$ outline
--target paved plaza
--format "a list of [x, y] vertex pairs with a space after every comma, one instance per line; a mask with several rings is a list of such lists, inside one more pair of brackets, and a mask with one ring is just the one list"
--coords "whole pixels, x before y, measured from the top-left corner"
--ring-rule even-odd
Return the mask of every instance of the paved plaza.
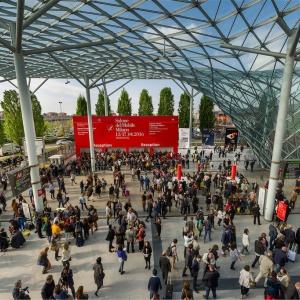
[[[71, 248], [72, 260], [70, 264], [74, 274], [75, 290], [80, 285], [84, 285], [84, 290], [89, 293], [89, 299], [96, 299], [95, 293], [95, 287], [92, 268], [97, 257], [101, 256], [105, 273], [104, 286], [99, 293], [99, 298], [108, 299], [149, 299], [147, 288], [148, 279], [152, 275], [151, 270], [146, 270], [143, 255], [138, 252], [128, 254], [128, 259], [125, 263], [125, 274], [121, 275], [118, 271], [119, 265], [116, 253], [109, 253], [106, 238], [107, 230], [106, 221], [104, 217], [104, 212], [108, 196], [107, 190], [101, 198], [87, 204], [92, 204], [97, 208], [100, 217], [99, 228], [85, 243], [81, 248], [76, 247], [74, 240], [71, 240]], [[41, 239], [32, 231], [23, 247], [18, 249], [10, 249], [4, 253], [0, 253], [1, 272], [0, 277], [0, 299], [12, 299], [11, 293], [16, 280], [21, 279], [24, 286], [29, 286], [31, 299], [41, 299], [40, 291], [47, 275], [42, 275], [42, 267], [36, 264], [40, 250], [48, 245], [46, 239]], [[268, 233], [269, 222], [262, 220], [262, 226], [253, 225], [253, 219], [248, 215], [236, 215], [234, 222], [237, 229], [237, 238], [238, 248], [241, 249], [241, 239], [244, 228], [248, 228], [251, 242], [250, 253], [237, 262], [235, 271], [230, 270], [230, 257], [220, 257], [217, 263], [221, 267], [219, 287], [216, 292], [219, 299], [240, 299], [240, 287], [238, 283], [239, 272], [246, 264], [250, 265], [254, 259], [254, 241], [263, 232]], [[189, 280], [192, 284], [192, 279], [187, 270], [188, 277], [182, 278], [182, 270], [184, 266], [182, 229], [183, 223], [183, 218], [177, 208], [173, 206], [172, 211], [162, 223], [162, 243], [155, 236], [156, 230], [153, 223], [147, 223], [146, 231], [147, 235], [145, 239], [149, 241], [153, 249], [153, 255], [151, 259], [151, 266], [159, 270], [158, 275], [162, 279], [158, 264], [158, 261], [162, 251], [166, 249], [174, 238], [179, 239], [177, 248], [179, 260], [176, 264], [179, 272], [173, 272], [171, 278], [174, 285], [174, 299], [180, 299], [183, 280]], [[123, 170], [127, 175], [125, 177], [133, 206], [137, 210], [140, 219], [145, 220], [145, 216], [142, 211], [141, 198], [142, 192], [139, 191], [139, 183], [131, 180], [130, 171]], [[260, 186], [263, 186], [268, 176], [268, 172], [261, 170], [256, 164], [253, 172], [245, 171], [243, 161], [238, 164], [238, 168], [250, 182], [257, 180]], [[221, 246], [221, 227], [212, 231], [212, 241], [204, 244], [200, 238], [201, 256], [214, 244]], [[72, 205], [79, 205], [78, 199], [80, 191], [79, 184], [71, 186], [70, 179], [66, 178], [68, 196]], [[52, 268], [49, 273], [54, 276], [55, 283], [57, 283], [62, 269], [62, 263], [54, 260], [54, 252], [50, 251], [49, 258], [52, 264]], [[295, 263], [289, 262], [286, 267], [291, 276], [293, 281], [300, 281], [299, 266], [299, 257]], [[290, 216], [288, 222], [294, 225], [295, 231], [300, 225], [300, 204], [296, 202], [296, 208]], [[263, 280], [261, 280], [256, 288], [251, 288], [249, 299], [263, 299]], [[7, 230], [8, 225], [7, 220], [12, 217], [11, 201], [8, 201], [8, 211], [1, 215], [2, 226]], [[99, 178], [104, 177], [110, 185], [113, 181], [111, 171], [99, 172]], [[295, 182], [287, 179], [284, 190], [288, 198]], [[199, 294], [194, 293], [194, 299], [203, 299], [204, 288], [202, 284]], [[196, 172], [196, 164], [191, 163], [190, 170], [183, 169], [183, 171]], [[214, 173], [220, 160], [214, 155], [213, 159], [215, 168]], [[54, 210], [57, 204], [57, 200], [48, 200]], [[205, 201], [203, 196], [199, 195], [200, 199], [200, 206], [205, 207]], [[203, 268], [199, 272], [198, 280], [201, 285]], [[164, 287], [160, 294], [162, 299], [165, 293]], [[75, 180], [78, 184], [82, 177], [78, 176]], [[121, 196], [121, 202], [125, 203], [126, 198]], [[258, 268], [254, 270], [254, 275], [258, 274]], [[233, 158], [232, 153], [227, 156]], [[23, 194], [29, 199], [26, 192]], [[137, 243], [134, 249], [138, 249]]]

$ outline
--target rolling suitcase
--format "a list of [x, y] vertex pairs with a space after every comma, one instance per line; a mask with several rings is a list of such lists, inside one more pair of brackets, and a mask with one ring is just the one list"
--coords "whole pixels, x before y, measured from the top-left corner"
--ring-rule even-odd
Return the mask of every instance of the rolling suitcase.
[[168, 278], [166, 286], [166, 290], [165, 299], [173, 299], [173, 285], [171, 283], [171, 274], [169, 271], [168, 276]]

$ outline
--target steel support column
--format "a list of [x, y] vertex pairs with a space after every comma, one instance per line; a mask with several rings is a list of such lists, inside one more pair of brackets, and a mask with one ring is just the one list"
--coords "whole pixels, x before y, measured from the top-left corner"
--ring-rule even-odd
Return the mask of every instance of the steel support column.
[[295, 55], [291, 56], [289, 55], [289, 51], [296, 35], [295, 33], [288, 39], [287, 52], [285, 62], [284, 70], [282, 78], [282, 85], [277, 118], [275, 135], [270, 174], [269, 180], [268, 193], [265, 208], [265, 214], [264, 216], [267, 221], [272, 221], [274, 212], [275, 202], [275, 198], [276, 190], [278, 182], [278, 177], [279, 165], [281, 160], [282, 146], [284, 138], [288, 105], [291, 91], [293, 72], [294, 63], [295, 59]]
[[[36, 210], [41, 213], [43, 212], [43, 204], [42, 197], [38, 197], [38, 191], [41, 187], [39, 172], [39, 168], [36, 150], [35, 145], [35, 131], [30, 92], [27, 84], [24, 60], [21, 49], [21, 52], [14, 52], [14, 62], [17, 82], [18, 86], [22, 116], [23, 120], [24, 130], [26, 141], [29, 164], [30, 168], [31, 182], [33, 190], [34, 200]], [[12, 39], [15, 44], [16, 33], [15, 35], [15, 26], [12, 26], [11, 31]]]
[[191, 150], [192, 137], [193, 123], [193, 106], [194, 94], [194, 90], [192, 87], [190, 98], [190, 104], [189, 125], [190, 130], [189, 135], [189, 150]]
[[86, 94], [87, 107], [88, 121], [89, 137], [90, 147], [91, 165], [92, 172], [95, 172], [95, 168], [94, 147], [93, 128], [92, 120], [91, 107], [90, 91], [89, 84], [89, 77], [87, 76], [84, 77], [85, 82]]
[[105, 78], [102, 78], [103, 87], [104, 97], [104, 102], [105, 112], [105, 116], [108, 116], [108, 102], [107, 91], [105, 82]]

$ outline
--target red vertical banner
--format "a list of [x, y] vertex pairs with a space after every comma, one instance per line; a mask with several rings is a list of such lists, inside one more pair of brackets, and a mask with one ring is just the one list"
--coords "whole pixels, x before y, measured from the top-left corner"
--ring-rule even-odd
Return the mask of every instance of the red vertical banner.
[[280, 201], [278, 202], [277, 211], [277, 217], [283, 221], [285, 221], [286, 217], [287, 209], [287, 204], [283, 203], [285, 202]]
[[182, 168], [181, 164], [178, 164], [177, 167], [177, 180], [180, 181], [181, 179]]
[[235, 164], [232, 165], [231, 174], [231, 179], [234, 180], [236, 176], [237, 170], [237, 168]]

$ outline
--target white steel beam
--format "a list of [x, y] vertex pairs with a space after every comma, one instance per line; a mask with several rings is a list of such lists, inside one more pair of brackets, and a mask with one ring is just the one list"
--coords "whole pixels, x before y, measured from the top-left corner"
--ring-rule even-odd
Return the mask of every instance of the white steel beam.
[[33, 23], [40, 17], [43, 15], [54, 6], [61, 1], [59, 0], [52, 0], [45, 4], [41, 7], [26, 20], [24, 21], [23, 25], [23, 29], [25, 29]]
[[52, 47], [48, 47], [30, 50], [24, 51], [24, 56], [26, 56], [36, 54], [40, 54], [52, 52], [61, 51], [78, 49], [96, 46], [104, 45], [109, 44], [116, 43], [116, 40], [114, 39], [105, 39], [100, 41], [94, 42], [90, 42], [77, 44], [67, 45], [63, 45]]
[[44, 85], [44, 84], [49, 78], [46, 78], [35, 90], [31, 93], [34, 94]]
[[299, 42], [300, 34], [300, 25], [299, 23], [297, 30], [294, 35], [294, 39], [291, 46], [289, 53], [289, 56], [293, 56], [297, 55], [296, 49]]
[[[27, 149], [29, 165], [30, 169], [31, 183], [33, 191], [35, 207], [37, 212], [42, 213], [43, 211], [43, 204], [42, 197], [38, 196], [38, 192], [41, 188], [40, 178], [39, 173], [39, 167], [36, 150], [35, 143], [35, 139], [36, 135], [35, 132], [34, 121], [32, 111], [32, 105], [29, 90], [26, 79], [25, 65], [24, 58], [21, 51], [19, 52], [14, 52], [14, 62], [19, 94], [20, 100], [21, 110], [23, 121], [25, 137], [27, 142]], [[11, 37], [14, 45], [16, 41], [16, 28], [15, 24], [11, 24], [10, 29]]]
[[95, 80], [89, 87], [89, 88], [93, 88], [95, 87], [97, 82], [104, 77], [115, 67], [123, 60], [121, 59], [118, 60], [103, 73], [98, 77]]
[[16, 52], [20, 53], [22, 48], [22, 44], [23, 28], [22, 29], [23, 25], [24, 9], [24, 0], [18, 0], [17, 3], [17, 8], [16, 27], [16, 39], [15, 44]]
[[90, 148], [91, 166], [92, 172], [95, 172], [95, 166], [94, 147], [93, 126], [92, 122], [91, 105], [90, 91], [89, 84], [89, 79], [87, 75], [84, 76], [84, 77], [86, 92], [87, 110], [89, 136]]
[[49, 56], [51, 57], [63, 68], [75, 79], [83, 86], [85, 87], [85, 84], [79, 79], [77, 75], [73, 72], [65, 65], [57, 58], [52, 53], [48, 53]]
[[[267, 221], [273, 221], [275, 202], [275, 198], [278, 181], [278, 176], [279, 166], [281, 159], [282, 148], [284, 139], [285, 130], [288, 105], [291, 91], [293, 74], [293, 69], [294, 65], [295, 57], [288, 54], [286, 56], [284, 70], [282, 78], [282, 85], [277, 118], [275, 134], [273, 150], [271, 165], [267, 198], [265, 206], [265, 214], [264, 216]], [[289, 53], [294, 40], [295, 34], [288, 38], [287, 53]]]
[[0, 37], [0, 44], [1, 44], [11, 51], [11, 52], [15, 52], [15, 47], [14, 47], [7, 41]]

